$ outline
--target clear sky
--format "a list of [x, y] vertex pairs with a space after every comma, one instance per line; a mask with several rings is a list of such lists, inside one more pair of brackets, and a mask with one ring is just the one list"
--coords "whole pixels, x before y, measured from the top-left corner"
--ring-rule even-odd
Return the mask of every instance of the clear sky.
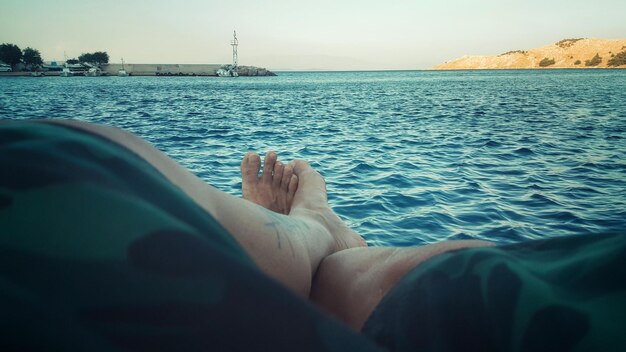
[[65, 52], [70, 59], [84, 52], [108, 51], [112, 62], [119, 62], [122, 56], [127, 63], [231, 63], [230, 41], [233, 29], [237, 30], [239, 41], [239, 61], [241, 65], [255, 65], [277, 70], [423, 69], [465, 55], [488, 55], [543, 46], [565, 38], [583, 37], [613, 39], [626, 38], [626, 0], [485, 0], [481, 1], [445, 0], [276, 0], [272, 1], [250, 0], [126, 0], [0, 0], [0, 43], [14, 43], [22, 48], [30, 46], [39, 50], [45, 60], [63, 60]]

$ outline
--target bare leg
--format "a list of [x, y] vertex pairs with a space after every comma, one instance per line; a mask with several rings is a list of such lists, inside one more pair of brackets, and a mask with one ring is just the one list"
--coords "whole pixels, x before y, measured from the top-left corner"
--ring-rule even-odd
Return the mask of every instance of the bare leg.
[[478, 241], [447, 241], [424, 246], [402, 248], [382, 247], [354, 248], [335, 253], [325, 258], [320, 266], [314, 279], [311, 294], [311, 299], [322, 308], [345, 322], [359, 332], [369, 316], [382, 299], [398, 282], [408, 272], [428, 259], [445, 252], [465, 248], [488, 246], [493, 246], [490, 242]]
[[312, 278], [323, 258], [339, 250], [364, 245], [362, 238], [345, 226], [328, 207], [322, 177], [314, 171], [304, 162], [295, 162], [292, 169], [299, 181], [289, 216], [275, 213], [249, 201], [229, 195], [210, 186], [187, 170], [143, 140], [131, 134], [115, 128], [90, 124], [77, 121], [47, 121], [42, 122], [61, 124], [84, 130], [104, 137], [129, 149], [151, 164], [168, 179], [177, 186], [225, 227], [264, 272], [305, 297], [309, 296]]
[[[492, 245], [482, 241], [449, 241], [426, 246], [406, 248], [379, 247], [369, 248], [359, 247], [336, 252], [323, 260], [314, 278], [311, 293], [311, 299], [325, 310], [347, 323], [356, 330], [360, 329], [374, 309], [388, 292], [407, 272], [433, 256], [449, 251], [458, 249]], [[287, 199], [291, 200], [290, 195], [293, 187], [286, 187], [285, 177], [291, 180], [296, 177], [289, 174], [285, 175], [280, 168], [272, 173], [272, 165], [280, 165], [274, 152], [266, 154], [262, 176], [258, 177], [261, 161], [257, 153], [248, 153], [242, 160], [242, 185], [244, 196], [270, 210], [281, 212]], [[303, 187], [317, 187], [319, 189], [300, 194], [310, 197], [325, 195], [325, 186], [321, 177], [314, 177], [314, 182], [303, 182]], [[325, 199], [303, 199], [295, 200], [293, 212], [298, 212], [298, 202], [312, 201], [306, 208], [314, 207], [318, 204], [326, 204]], [[306, 171], [315, 173], [311, 168], [305, 165]], [[294, 166], [302, 162], [296, 161]], [[329, 214], [329, 218], [335, 215]]]

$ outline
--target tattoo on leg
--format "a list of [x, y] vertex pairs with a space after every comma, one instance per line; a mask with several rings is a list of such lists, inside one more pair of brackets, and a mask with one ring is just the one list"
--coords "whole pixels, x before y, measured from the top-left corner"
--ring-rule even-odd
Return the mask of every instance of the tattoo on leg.
[[288, 236], [287, 239], [287, 241], [289, 245], [292, 255], [293, 258], [297, 257], [295, 256], [295, 252], [292, 245], [291, 241]]
[[[287, 226], [295, 232], [301, 231], [304, 226], [307, 230], [308, 228], [307, 224], [296, 221], [292, 223], [287, 223], [283, 217], [282, 219], [282, 215], [276, 214], [270, 211], [266, 212], [268, 220], [264, 225], [269, 228], [275, 233], [277, 241], [278, 248], [282, 249], [281, 233], [280, 224], [283, 228]], [[295, 252], [291, 240], [289, 236], [285, 236], [290, 248], [293, 257], [295, 258]]]
[[271, 220], [263, 224], [270, 229], [275, 233], [278, 247], [280, 249], [282, 248], [280, 234], [279, 230], [276, 223]]

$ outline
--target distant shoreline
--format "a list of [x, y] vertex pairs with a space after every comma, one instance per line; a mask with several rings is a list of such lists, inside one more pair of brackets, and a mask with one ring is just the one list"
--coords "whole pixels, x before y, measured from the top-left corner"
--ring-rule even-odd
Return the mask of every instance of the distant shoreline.
[[[219, 64], [121, 64], [114, 63], [99, 65], [104, 76], [118, 76], [118, 71], [123, 70], [130, 76], [201, 76], [218, 77], [218, 70], [227, 66]], [[239, 66], [237, 71], [240, 76], [274, 76], [274, 73], [264, 68], [252, 66]], [[19, 71], [17, 72], [0, 72], [0, 76], [31, 76], [31, 71]], [[46, 76], [60, 76], [62, 66], [58, 66], [60, 71], [40, 71]]]
[[[26, 71], [20, 72], [0, 72], [0, 77], [30, 77], [32, 74], [32, 72]], [[180, 77], [190, 77], [194, 76], [201, 77], [218, 77], [217, 75], [201, 74], [185, 74], [177, 75], [173, 74], [169, 76]], [[41, 71], [44, 77], [61, 77], [61, 72], [59, 71]], [[156, 77], [161, 75], [149, 74], [136, 74], [129, 75], [129, 77], [147, 77], [151, 76]], [[102, 75], [99, 77], [118, 77], [117, 73], [115, 74], [108, 74]], [[80, 77], [83, 75], [78, 75], [75, 77]], [[162, 76], [167, 76], [166, 74]]]
[[[604, 71], [626, 69], [626, 66], [618, 67], [590, 67], [570, 68], [566, 67], [538, 68], [490, 68], [486, 69], [482, 68], [477, 69], [465, 68], [435, 69], [417, 69], [395, 70], [345, 70], [309, 71], [305, 70], [301, 71], [296, 71], [292, 70], [286, 71], [272, 71], [272, 73], [310, 73], [314, 74], [318, 73], [322, 74], [331, 73], [347, 73], [370, 72], [458, 72], [462, 71], [483, 72], [525, 71]], [[169, 75], [165, 74], [161, 75], [136, 73], [127, 77], [218, 77], [220, 76], [209, 74], [173, 74]], [[0, 77], [30, 77], [32, 72], [24, 71], [22, 72], [0, 72]], [[44, 77], [60, 77], [60, 71], [46, 71], [42, 72]], [[117, 74], [107, 74], [100, 77], [118, 77]]]
[[626, 39], [618, 39], [612, 40], [604, 39], [570, 38], [539, 48], [524, 50], [513, 50], [499, 55], [475, 56], [466, 56], [435, 66], [432, 70], [470, 70], [493, 69], [579, 69], [626, 68]]

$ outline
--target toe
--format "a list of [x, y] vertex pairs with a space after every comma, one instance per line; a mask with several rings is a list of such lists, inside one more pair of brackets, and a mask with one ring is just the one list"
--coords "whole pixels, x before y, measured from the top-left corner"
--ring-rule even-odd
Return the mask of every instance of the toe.
[[306, 161], [300, 160], [295, 160], [290, 164], [293, 168], [293, 174], [298, 177], [300, 182], [305, 182], [309, 187], [313, 187], [318, 188], [325, 191], [325, 181], [321, 174], [312, 168]]
[[281, 182], [281, 187], [283, 190], [288, 191], [289, 184], [291, 180], [291, 178], [293, 174], [293, 169], [291, 165], [288, 165], [284, 167], [283, 176]]
[[294, 195], [294, 204], [326, 204], [327, 200], [325, 181], [321, 174], [311, 168], [309, 164], [302, 160], [296, 160], [291, 163], [293, 167], [293, 174], [297, 177], [298, 181], [297, 194]]
[[244, 157], [241, 164], [241, 168], [242, 180], [244, 184], [249, 183], [256, 183], [258, 180], [258, 175], [260, 168], [261, 161], [260, 156], [256, 153], [252, 152], [248, 152]]
[[284, 170], [284, 166], [281, 161], [277, 161], [275, 164], [273, 176], [273, 180], [272, 182], [274, 187], [280, 188], [283, 177]]
[[301, 174], [310, 169], [309, 165], [306, 161], [298, 159], [297, 160], [293, 160], [290, 165], [293, 167], [295, 175], [296, 174]]
[[296, 175], [292, 175], [290, 178], [290, 180], [288, 186], [288, 196], [291, 198], [293, 198], [298, 187], [298, 178]]
[[277, 156], [275, 152], [268, 152], [266, 155], [264, 160], [263, 171], [261, 178], [261, 181], [265, 183], [271, 183], [272, 179], [272, 174], [274, 170], [275, 165], [277, 158]]
[[293, 160], [290, 164], [293, 168], [293, 173], [300, 178], [306, 177], [307, 178], [321, 178], [321, 174], [311, 167], [309, 163], [303, 160]]

